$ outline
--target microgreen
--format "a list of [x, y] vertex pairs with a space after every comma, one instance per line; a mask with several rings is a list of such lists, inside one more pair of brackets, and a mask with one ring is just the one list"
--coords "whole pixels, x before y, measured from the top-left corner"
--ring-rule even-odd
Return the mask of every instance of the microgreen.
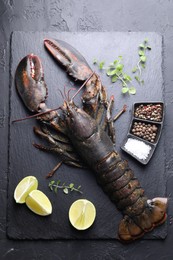
[[139, 74], [134, 76], [134, 77], [137, 81], [139, 84], [143, 84], [144, 82], [143, 78], [142, 80], [141, 77], [142, 73], [142, 69], [145, 69], [146, 65], [147, 58], [146, 53], [147, 50], [151, 50], [151, 46], [148, 45], [148, 39], [146, 39], [148, 38], [144, 39], [143, 43], [139, 44], [138, 49], [139, 60], [138, 61], [136, 66], [132, 69], [132, 73], [137, 73]]
[[135, 87], [131, 86], [131, 78], [128, 74], [124, 72], [124, 66], [122, 62], [123, 58], [122, 56], [118, 56], [118, 59], [115, 60], [109, 64], [108, 68], [104, 68], [105, 62], [103, 61], [99, 62], [95, 59], [93, 60], [93, 64], [96, 65], [98, 65], [99, 69], [101, 70], [105, 69], [106, 71], [107, 76], [111, 77], [112, 84], [118, 81], [120, 81], [122, 85], [122, 93], [124, 94], [128, 93], [133, 95], [136, 94], [136, 90]]
[[55, 192], [56, 194], [58, 190], [58, 189], [62, 189], [65, 194], [69, 194], [67, 193], [74, 191], [78, 192], [82, 194], [83, 193], [80, 189], [81, 187], [80, 185], [76, 188], [74, 184], [75, 183], [69, 183], [71, 184], [67, 185], [64, 183], [62, 183], [62, 185], [60, 180], [56, 181], [52, 180], [51, 182], [50, 180], [48, 187], [49, 185], [50, 190]]
[[136, 90], [135, 87], [131, 86], [131, 82], [132, 80], [130, 76], [126, 73], [124, 71], [124, 66], [122, 62], [123, 59], [122, 56], [119, 56], [118, 59], [114, 60], [114, 62], [110, 63], [106, 71], [107, 75], [112, 78], [111, 79], [112, 83], [114, 83], [118, 81], [119, 80], [121, 82], [122, 86], [122, 93], [124, 94], [128, 93], [133, 95], [136, 94]]
[[[99, 66], [97, 67], [101, 70], [106, 70], [106, 74], [111, 78], [112, 83], [114, 83], [118, 81], [121, 82], [122, 88], [121, 92], [124, 94], [129, 93], [127, 94], [135, 95], [136, 93], [136, 89], [132, 84], [132, 80], [131, 76], [126, 73], [125, 73], [124, 69], [123, 58], [122, 56], [118, 56], [118, 59], [116, 59], [112, 62], [109, 64], [108, 68], [104, 68], [105, 62], [104, 60], [100, 62], [96, 59], [93, 60], [93, 64]], [[132, 70], [132, 73], [135, 74], [134, 77], [139, 84], [144, 84], [144, 80], [140, 78], [142, 74], [142, 69], [145, 69], [146, 65], [147, 58], [146, 53], [147, 50], [151, 50], [151, 46], [148, 45], [148, 38], [144, 39], [143, 43], [139, 44], [138, 48], [138, 52], [139, 60], [136, 65]]]

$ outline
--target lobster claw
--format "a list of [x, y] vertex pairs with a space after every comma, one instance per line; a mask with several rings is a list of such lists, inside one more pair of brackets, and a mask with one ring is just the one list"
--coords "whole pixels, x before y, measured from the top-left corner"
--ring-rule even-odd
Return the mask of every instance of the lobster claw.
[[86, 83], [86, 87], [84, 92], [82, 96], [84, 110], [93, 117], [96, 113], [98, 105], [100, 95], [105, 96], [103, 93], [104, 91], [101, 85], [101, 82], [98, 76], [94, 74], [92, 77], [93, 72], [92, 70], [85, 59], [76, 49], [66, 42], [59, 40], [45, 39], [44, 41], [44, 45], [56, 60], [67, 69], [67, 73], [73, 77], [74, 78], [78, 80], [84, 81], [90, 78], [90, 80]]
[[45, 39], [44, 41], [44, 45], [57, 61], [61, 64], [67, 68], [67, 72], [73, 77], [78, 80], [84, 81], [89, 78], [92, 73], [92, 71], [87, 62], [81, 54], [74, 48], [69, 44], [63, 41], [59, 40]]
[[39, 57], [33, 54], [29, 54], [23, 58], [20, 62], [16, 70], [15, 79], [17, 89], [20, 96], [26, 106], [30, 111], [35, 112], [44, 111], [45, 106], [45, 100], [47, 96], [47, 88], [46, 84], [44, 80], [43, 65], [42, 67], [41, 61]]

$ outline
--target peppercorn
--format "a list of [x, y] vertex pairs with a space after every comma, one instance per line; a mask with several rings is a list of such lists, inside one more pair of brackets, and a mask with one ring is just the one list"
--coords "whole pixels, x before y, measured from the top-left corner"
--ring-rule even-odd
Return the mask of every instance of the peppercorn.
[[146, 120], [146, 119], [148, 120], [160, 122], [162, 119], [162, 112], [163, 108], [161, 104], [150, 104], [144, 105], [143, 104], [139, 105], [139, 106], [135, 108], [134, 115], [137, 118], [143, 119]]
[[156, 139], [158, 128], [155, 124], [146, 123], [142, 122], [137, 122], [135, 121], [132, 126], [131, 131], [132, 134], [137, 136], [150, 142], [154, 143]]

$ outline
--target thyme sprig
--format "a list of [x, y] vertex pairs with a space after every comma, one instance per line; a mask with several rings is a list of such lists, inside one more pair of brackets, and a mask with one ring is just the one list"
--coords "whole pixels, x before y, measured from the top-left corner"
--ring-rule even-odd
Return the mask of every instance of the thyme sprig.
[[78, 192], [82, 194], [83, 192], [79, 189], [81, 189], [81, 185], [80, 185], [76, 188], [74, 184], [75, 183], [71, 183], [68, 185], [65, 184], [67, 183], [62, 183], [62, 185], [60, 180], [54, 181], [56, 180], [51, 180], [53, 181], [50, 181], [48, 185], [51, 191], [55, 191], [53, 192], [57, 193], [58, 189], [62, 189], [65, 194], [69, 194], [67, 193], [74, 191]]

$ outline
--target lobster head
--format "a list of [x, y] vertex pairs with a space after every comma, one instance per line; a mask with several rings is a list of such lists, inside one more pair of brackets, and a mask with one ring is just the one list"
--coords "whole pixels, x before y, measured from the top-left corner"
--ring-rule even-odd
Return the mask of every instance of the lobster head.
[[68, 128], [69, 135], [71, 135], [77, 139], [81, 140], [84, 139], [88, 138], [96, 131], [97, 127], [95, 120], [91, 117], [82, 109], [76, 106], [72, 100], [70, 101], [65, 101], [62, 107], [61, 108], [63, 112], [65, 119], [66, 124]]

